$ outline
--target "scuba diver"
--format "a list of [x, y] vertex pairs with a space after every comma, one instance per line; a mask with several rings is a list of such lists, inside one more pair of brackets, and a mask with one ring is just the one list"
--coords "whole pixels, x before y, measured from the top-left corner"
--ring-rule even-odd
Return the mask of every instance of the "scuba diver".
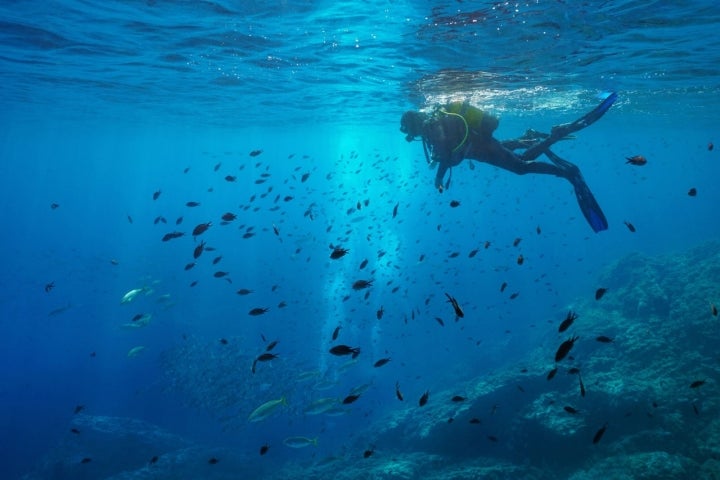
[[[593, 110], [576, 121], [552, 127], [550, 135], [530, 129], [522, 137], [513, 140], [499, 141], [492, 136], [499, 123], [498, 119], [465, 102], [452, 102], [429, 113], [408, 110], [402, 115], [400, 131], [405, 133], [408, 142], [421, 138], [426, 159], [431, 167], [437, 164], [435, 187], [441, 192], [449, 187], [453, 167], [458, 165], [465, 158], [487, 163], [520, 175], [532, 173], [553, 175], [567, 179], [573, 186], [580, 207], [585, 218], [596, 233], [608, 229], [606, 218], [583, 178], [577, 166], [559, 157], [549, 149], [553, 144], [590, 125], [603, 116], [618, 97], [614, 91]], [[543, 153], [552, 163], [535, 161]], [[447, 182], [443, 187], [444, 177], [450, 168], [450, 175]]]

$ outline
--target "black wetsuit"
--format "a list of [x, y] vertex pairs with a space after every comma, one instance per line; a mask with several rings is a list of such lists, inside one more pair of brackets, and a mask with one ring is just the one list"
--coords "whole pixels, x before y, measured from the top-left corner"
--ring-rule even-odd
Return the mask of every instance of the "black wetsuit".
[[[518, 174], [535, 173], [553, 175], [569, 179], [571, 173], [553, 164], [526, 159], [523, 155], [516, 154], [513, 150], [522, 149], [527, 149], [530, 145], [520, 140], [499, 141], [487, 132], [478, 132], [468, 127], [460, 116], [438, 113], [426, 122], [423, 129], [423, 141], [430, 155], [429, 160], [439, 163], [435, 178], [435, 187], [442, 191], [444, 179], [449, 168], [459, 165], [464, 158], [481, 161]], [[539, 151], [535, 158], [544, 152]]]

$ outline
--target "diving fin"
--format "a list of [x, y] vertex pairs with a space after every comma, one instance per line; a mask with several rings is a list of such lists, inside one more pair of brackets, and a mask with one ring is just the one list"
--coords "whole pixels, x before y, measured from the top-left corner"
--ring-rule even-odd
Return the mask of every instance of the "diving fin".
[[585, 182], [577, 166], [567, 161], [562, 159], [548, 149], [545, 153], [552, 162], [565, 171], [571, 173], [568, 178], [573, 185], [578, 204], [585, 218], [595, 233], [608, 229], [608, 223], [604, 214], [589, 188]]
[[573, 122], [552, 127], [550, 135], [542, 141], [527, 149], [522, 155], [523, 161], [532, 161], [542, 154], [542, 152], [558, 141], [565, 138], [571, 134], [585, 128], [595, 122], [602, 117], [617, 99], [617, 92], [612, 92], [593, 110], [579, 119]]

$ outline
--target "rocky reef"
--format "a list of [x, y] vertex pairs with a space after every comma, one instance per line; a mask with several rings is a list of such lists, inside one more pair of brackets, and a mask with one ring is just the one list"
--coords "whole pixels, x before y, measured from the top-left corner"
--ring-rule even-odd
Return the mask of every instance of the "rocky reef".
[[[336, 463], [333, 471], [353, 472], [346, 478], [517, 478], [534, 479], [571, 478], [575, 480], [597, 478], [639, 479], [664, 478], [720, 478], [720, 367], [717, 347], [720, 343], [720, 320], [711, 307], [720, 303], [720, 243], [708, 243], [685, 252], [655, 257], [632, 254], [610, 265], [600, 276], [597, 285], [609, 289], [601, 299], [580, 299], [574, 307], [580, 316], [566, 333], [558, 335], [556, 325], [549, 330], [544, 344], [528, 354], [523, 372], [512, 366], [493, 374], [472, 379], [451, 391], [437, 392], [420, 415], [415, 404], [396, 411], [370, 427], [369, 435], [382, 448], [373, 457], [374, 463], [355, 460]], [[559, 362], [556, 376], [548, 381], [554, 350], [570, 334], [580, 336], [569, 359]], [[467, 400], [456, 403], [449, 401], [458, 389], [467, 393]], [[318, 474], [315, 478], [345, 478]], [[567, 373], [574, 366], [580, 373]], [[586, 392], [582, 396], [580, 381]]]

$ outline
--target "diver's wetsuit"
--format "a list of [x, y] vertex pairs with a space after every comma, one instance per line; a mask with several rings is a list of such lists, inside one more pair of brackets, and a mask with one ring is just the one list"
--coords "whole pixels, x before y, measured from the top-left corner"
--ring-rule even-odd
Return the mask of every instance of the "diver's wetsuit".
[[[612, 93], [594, 110], [574, 122], [553, 127], [550, 135], [529, 131], [525, 136], [515, 140], [499, 141], [492, 136], [492, 131], [479, 132], [470, 128], [461, 115], [438, 112], [425, 122], [422, 128], [422, 136], [423, 144], [428, 161], [437, 162], [438, 166], [435, 178], [435, 187], [442, 192], [444, 178], [448, 170], [467, 158], [487, 163], [520, 175], [530, 173], [547, 174], [565, 178], [573, 185], [582, 212], [595, 232], [607, 229], [607, 220], [586, 184], [577, 166], [557, 156], [549, 150], [554, 143], [591, 124], [603, 115], [617, 98], [616, 94]], [[553, 163], [535, 161], [540, 154], [545, 154]], [[525, 150], [516, 154], [515, 150]]]

